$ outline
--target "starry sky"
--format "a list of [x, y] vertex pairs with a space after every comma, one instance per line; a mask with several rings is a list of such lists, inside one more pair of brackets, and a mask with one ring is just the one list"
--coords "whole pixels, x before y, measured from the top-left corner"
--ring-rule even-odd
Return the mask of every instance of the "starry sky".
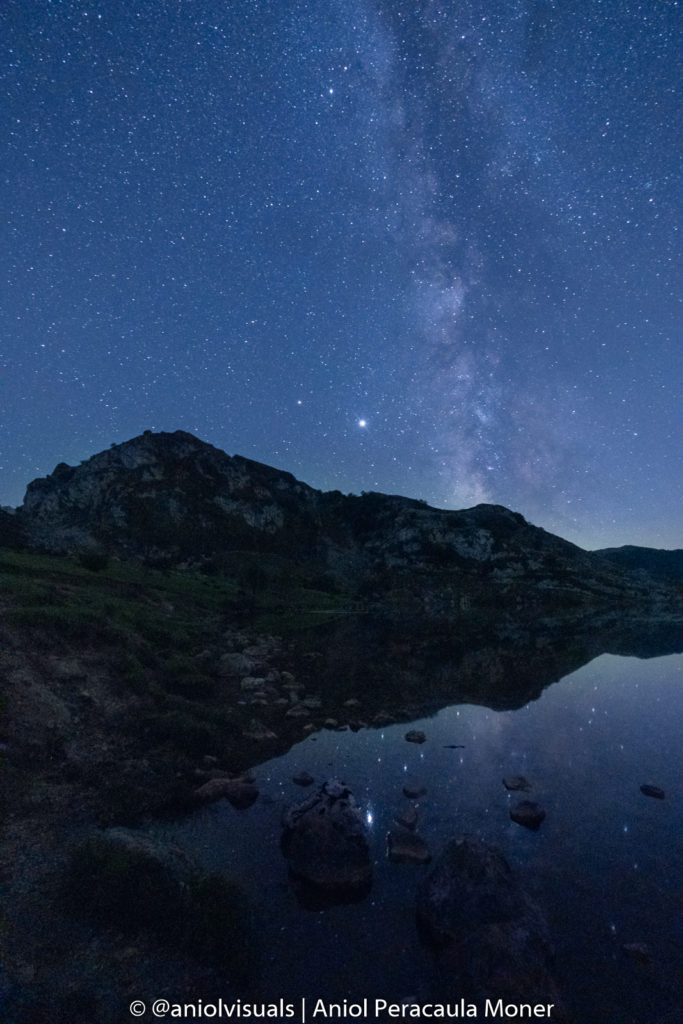
[[674, 0], [77, 0], [12, 0], [0, 7], [2, 216], [0, 328], [0, 505], [20, 505], [27, 482], [147, 430], [186, 430], [225, 450], [277, 466], [322, 489], [402, 493], [451, 509], [492, 501], [521, 512], [532, 522], [588, 548], [628, 543], [683, 547], [681, 264], [678, 240], [680, 8]]

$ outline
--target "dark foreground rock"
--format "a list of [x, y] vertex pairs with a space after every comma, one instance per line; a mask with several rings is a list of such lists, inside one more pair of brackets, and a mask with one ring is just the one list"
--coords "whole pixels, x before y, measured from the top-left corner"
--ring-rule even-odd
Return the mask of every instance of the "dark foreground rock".
[[327, 780], [311, 798], [287, 810], [283, 818], [282, 850], [294, 875], [312, 885], [329, 892], [348, 893], [364, 891], [371, 883], [372, 869], [364, 819], [352, 793], [345, 784], [336, 780]]
[[482, 1003], [487, 998], [513, 1003], [555, 1003], [552, 1020], [564, 1020], [556, 987], [550, 972], [552, 950], [546, 924], [539, 908], [520, 887], [503, 856], [496, 850], [473, 838], [465, 837], [450, 842], [417, 892], [417, 917], [422, 933], [433, 949], [445, 992], [457, 993], [468, 1001]]

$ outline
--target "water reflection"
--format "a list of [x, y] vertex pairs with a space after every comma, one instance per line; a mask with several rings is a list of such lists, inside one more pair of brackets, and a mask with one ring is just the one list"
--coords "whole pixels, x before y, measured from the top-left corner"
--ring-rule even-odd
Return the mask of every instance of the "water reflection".
[[[541, 633], [540, 646], [531, 639], [506, 650], [492, 646], [461, 650], [440, 666], [434, 649], [419, 652], [432, 666], [421, 696], [405, 692], [415, 664], [402, 668], [404, 704], [439, 704], [445, 692], [470, 692], [477, 674], [504, 664], [495, 700], [451, 702], [432, 716], [359, 732], [321, 730], [256, 771], [262, 798], [247, 812], [216, 804], [173, 828], [176, 838], [194, 847], [208, 868], [228, 872], [245, 886], [255, 907], [264, 949], [262, 998], [296, 998], [427, 997], [439, 988], [431, 959], [417, 936], [414, 918], [415, 892], [429, 866], [388, 862], [384, 839], [406, 802], [404, 786], [415, 793], [419, 832], [436, 855], [449, 839], [469, 833], [499, 848], [548, 919], [556, 950], [556, 978], [578, 1020], [599, 1024], [655, 1022], [680, 1008], [680, 886], [682, 878], [680, 764], [682, 658], [678, 654], [646, 661], [605, 654], [560, 679], [559, 664], [587, 661], [586, 652], [598, 644], [587, 625], [585, 635], [549, 652]], [[291, 776], [306, 770], [320, 782], [331, 777], [343, 779], [353, 790], [367, 822], [373, 858], [373, 888], [363, 903], [309, 911], [298, 905], [279, 846], [281, 812], [302, 797]], [[547, 816], [536, 833], [511, 821], [510, 808], [521, 796], [502, 785], [506, 776], [523, 776], [530, 785], [528, 796], [542, 806]], [[407, 727], [425, 731], [427, 739], [421, 746], [405, 742]], [[665, 800], [650, 799], [639, 790], [644, 782], [664, 789]], [[634, 636], [622, 633], [621, 646], [634, 649]], [[522, 691], [532, 696], [519, 705]], [[533, 668], [542, 663], [540, 680]], [[354, 687], [359, 677], [346, 676]]]

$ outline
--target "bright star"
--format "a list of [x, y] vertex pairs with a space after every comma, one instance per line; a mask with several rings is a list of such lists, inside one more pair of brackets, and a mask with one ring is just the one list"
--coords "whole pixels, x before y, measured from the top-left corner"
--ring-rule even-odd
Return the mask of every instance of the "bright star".
[[364, 429], [367, 425], [367, 421], [364, 419], [359, 419], [358, 422], [358, 426]]

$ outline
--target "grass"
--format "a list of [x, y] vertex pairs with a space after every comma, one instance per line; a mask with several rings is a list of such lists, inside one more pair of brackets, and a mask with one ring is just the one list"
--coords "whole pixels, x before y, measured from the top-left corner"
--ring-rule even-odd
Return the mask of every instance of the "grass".
[[63, 893], [71, 912], [96, 922], [98, 926], [114, 927], [131, 936], [149, 933], [198, 960], [220, 969], [237, 984], [246, 984], [253, 969], [255, 944], [251, 928], [251, 913], [241, 889], [227, 877], [202, 872], [188, 864], [165, 862], [164, 852], [142, 842], [124, 841], [114, 833], [101, 833], [80, 842], [72, 850], [64, 878]]
[[[246, 552], [232, 554], [210, 572], [163, 570], [110, 558], [93, 569], [80, 557], [54, 556], [0, 548], [0, 619], [11, 640], [40, 659], [81, 658], [107, 681], [116, 708], [117, 728], [136, 751], [158, 752], [177, 761], [179, 771], [190, 761], [209, 753], [239, 765], [248, 744], [241, 736], [253, 711], [238, 705], [236, 684], [220, 675], [217, 666], [230, 630], [276, 635], [286, 642], [305, 635], [307, 641], [322, 625], [346, 613], [353, 604], [347, 593], [337, 592], [327, 578], [317, 577], [275, 555]], [[112, 791], [110, 802], [114, 819], [125, 820], [138, 797], [127, 802]], [[65, 681], [59, 699], [73, 705], [72, 689]], [[94, 728], [108, 728], [105, 722], [91, 719]]]
[[[216, 625], [225, 620], [240, 620], [256, 631], [288, 636], [347, 613], [353, 601], [348, 593], [332, 591], [327, 580], [320, 579], [321, 588], [311, 585], [311, 575], [276, 556], [238, 551], [221, 568], [221, 574], [184, 571], [163, 571], [131, 563], [109, 559], [105, 567], [95, 572], [84, 566], [78, 557], [54, 556], [4, 550], [0, 552], [0, 602], [10, 623], [30, 627], [49, 636], [50, 644], [59, 638], [116, 644], [132, 633], [159, 652], [187, 653], [215, 634]], [[170, 675], [179, 676], [174, 662]]]

